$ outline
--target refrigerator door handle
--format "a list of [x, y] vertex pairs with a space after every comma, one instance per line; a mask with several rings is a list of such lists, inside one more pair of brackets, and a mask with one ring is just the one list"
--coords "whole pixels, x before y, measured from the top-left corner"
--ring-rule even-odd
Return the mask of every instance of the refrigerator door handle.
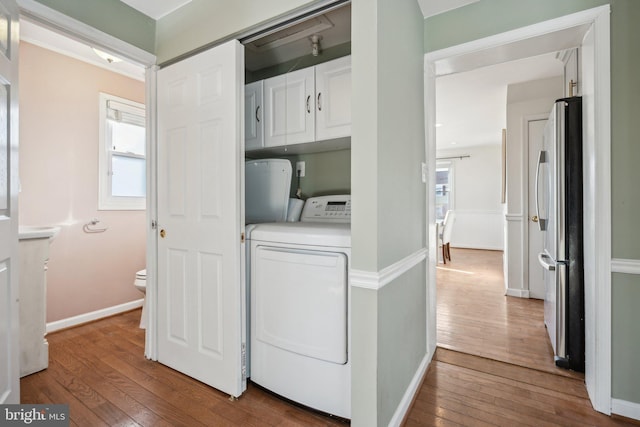
[[547, 219], [542, 217], [540, 214], [539, 186], [541, 164], [547, 162], [547, 155], [546, 151], [542, 150], [539, 153], [536, 169], [535, 191], [536, 213], [536, 217], [538, 218], [538, 222], [540, 231], [546, 231]]
[[551, 260], [551, 258], [545, 253], [539, 253], [538, 256], [538, 260], [542, 267], [549, 271], [555, 271], [555, 263], [550, 263], [546, 260]]

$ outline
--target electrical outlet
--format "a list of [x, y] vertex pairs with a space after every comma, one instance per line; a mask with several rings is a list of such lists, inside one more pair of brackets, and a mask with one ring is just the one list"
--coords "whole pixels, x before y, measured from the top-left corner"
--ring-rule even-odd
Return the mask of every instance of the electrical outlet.
[[300, 161], [296, 162], [296, 176], [299, 177], [304, 177], [305, 175], [305, 162], [303, 161]]

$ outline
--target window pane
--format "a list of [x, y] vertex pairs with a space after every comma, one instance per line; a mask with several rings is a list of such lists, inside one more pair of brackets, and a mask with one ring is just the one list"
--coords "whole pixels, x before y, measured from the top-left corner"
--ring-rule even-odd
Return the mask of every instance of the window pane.
[[144, 159], [135, 158], [124, 156], [119, 156], [114, 154], [112, 158], [112, 196], [129, 197], [146, 197], [146, 171]]
[[440, 221], [444, 219], [445, 213], [449, 210], [451, 205], [450, 201], [451, 195], [451, 170], [448, 168], [436, 168], [436, 189], [435, 193], [436, 199], [436, 219]]
[[123, 153], [130, 153], [145, 156], [145, 128], [136, 125], [108, 120], [111, 127], [112, 144], [111, 150]]

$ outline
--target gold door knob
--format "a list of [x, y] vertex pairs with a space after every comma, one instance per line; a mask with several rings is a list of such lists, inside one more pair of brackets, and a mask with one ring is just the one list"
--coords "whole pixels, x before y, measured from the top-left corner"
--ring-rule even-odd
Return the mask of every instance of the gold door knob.
[[166, 231], [163, 229], [161, 229], [160, 232], [160, 236], [161, 238], [165, 238], [166, 234]]
[[539, 220], [538, 216], [536, 215], [531, 218], [532, 221], [537, 223]]

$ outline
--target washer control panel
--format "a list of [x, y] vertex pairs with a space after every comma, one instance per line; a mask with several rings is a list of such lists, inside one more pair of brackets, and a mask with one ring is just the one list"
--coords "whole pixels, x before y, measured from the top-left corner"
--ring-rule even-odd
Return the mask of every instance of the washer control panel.
[[322, 196], [310, 198], [306, 201], [301, 216], [300, 222], [322, 222], [351, 223], [351, 195], [331, 195], [329, 196]]

